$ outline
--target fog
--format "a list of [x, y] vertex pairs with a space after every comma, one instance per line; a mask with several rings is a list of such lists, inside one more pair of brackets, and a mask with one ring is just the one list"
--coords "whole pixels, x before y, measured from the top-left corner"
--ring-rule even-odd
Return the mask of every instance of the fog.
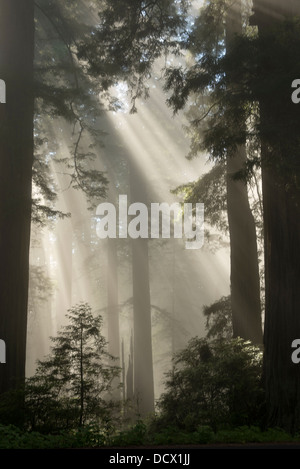
[[[27, 375], [34, 373], [36, 361], [49, 352], [49, 336], [55, 335], [64, 322], [67, 309], [80, 302], [88, 302], [96, 313], [103, 315], [105, 336], [109, 339], [108, 324], [108, 295], [109, 285], [117, 285], [119, 328], [119, 346], [116, 350], [120, 352], [123, 344], [125, 366], [127, 366], [133, 329], [132, 304], [132, 268], [130, 238], [113, 240], [117, 258], [117, 280], [111, 268], [107, 247], [110, 239], [100, 239], [96, 232], [97, 219], [96, 208], [89, 210], [88, 202], [82, 192], [69, 187], [69, 178], [57, 164], [52, 163], [58, 195], [55, 208], [72, 216], [52, 221], [51, 227], [33, 227], [31, 255], [31, 265], [40, 268], [49, 283], [49, 293], [40, 295], [45, 286], [40, 276], [32, 281], [29, 316], [27, 366]], [[107, 198], [99, 201], [117, 203], [119, 195], [130, 195], [129, 164], [133, 164], [141, 175], [149, 203], [181, 203], [180, 197], [170, 192], [180, 185], [196, 180], [211, 168], [207, 156], [203, 154], [191, 161], [187, 159], [190, 142], [184, 130], [185, 116], [181, 114], [174, 116], [166, 104], [160, 79], [153, 79], [150, 88], [150, 98], [137, 102], [137, 113], [131, 115], [127, 101], [126, 87], [121, 86], [113, 90], [124, 105], [120, 111], [104, 111], [97, 124], [102, 132], [106, 132], [102, 146], [97, 148], [96, 167], [107, 172], [109, 183]], [[190, 338], [205, 335], [205, 321], [202, 308], [229, 294], [229, 253], [226, 236], [220, 233], [223, 243], [218, 245], [206, 238], [201, 249], [186, 249], [184, 239], [173, 238], [148, 239], [151, 306], [153, 363], [154, 372], [155, 398], [159, 397], [163, 387], [164, 374], [170, 367], [173, 353], [186, 345]], [[69, 132], [64, 123], [51, 122], [52, 131], [58, 144], [56, 158], [71, 157], [68, 141]]]

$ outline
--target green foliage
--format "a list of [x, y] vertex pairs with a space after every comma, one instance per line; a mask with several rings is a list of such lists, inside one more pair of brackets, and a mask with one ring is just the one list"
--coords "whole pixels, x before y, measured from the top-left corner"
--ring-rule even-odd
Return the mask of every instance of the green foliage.
[[208, 339], [216, 338], [219, 339], [225, 338], [226, 339], [231, 339], [233, 335], [232, 322], [231, 296], [221, 298], [209, 306], [205, 306], [203, 312], [207, 320], [206, 322], [207, 336]]
[[[300, 28], [299, 21], [285, 21], [278, 25], [267, 34], [259, 37], [253, 37], [243, 36], [236, 39], [231, 50], [219, 61], [225, 76], [223, 83], [218, 86], [218, 94], [223, 106], [227, 109], [227, 130], [221, 120], [214, 121], [212, 132], [208, 132], [206, 138], [206, 146], [216, 150], [217, 136], [222, 145], [229, 139], [234, 147], [240, 143], [240, 136], [254, 149], [245, 168], [244, 174], [250, 173], [253, 167], [260, 164], [259, 157], [257, 152], [258, 142], [262, 142], [269, 147], [269, 160], [264, 162], [274, 171], [279, 171], [283, 178], [290, 177], [292, 170], [294, 174], [290, 181], [290, 185], [299, 184], [297, 180], [299, 176], [297, 158], [299, 143], [298, 129], [299, 125], [299, 114], [291, 99], [291, 84], [294, 78], [298, 73], [300, 60], [299, 49], [299, 34]], [[268, 110], [267, 119], [260, 119], [257, 107], [258, 102], [263, 105], [264, 110]], [[242, 135], [238, 121], [243, 116], [248, 125]]]
[[263, 430], [258, 426], [252, 425], [246, 425], [234, 427], [230, 427], [225, 423], [224, 428], [215, 431], [208, 425], [200, 425], [192, 431], [185, 429], [180, 429], [174, 425], [169, 425], [158, 428], [158, 416], [151, 421], [146, 423], [142, 421], [122, 432], [120, 432], [107, 441], [108, 446], [120, 446], [124, 447], [131, 446], [144, 446], [177, 445], [182, 447], [182, 445], [233, 444], [262, 443], [299, 442], [299, 435], [293, 436], [279, 428], [270, 428]]
[[[43, 0], [39, 0], [35, 10], [36, 27], [35, 36], [36, 44], [34, 70], [35, 74], [34, 90], [35, 94], [35, 156], [33, 168], [34, 195], [33, 200], [33, 222], [44, 225], [48, 220], [66, 215], [55, 209], [55, 203], [57, 194], [61, 188], [56, 186], [53, 171], [53, 162], [61, 164], [55, 170], [69, 176], [70, 187], [80, 189], [86, 196], [91, 208], [98, 204], [100, 199], [106, 196], [108, 182], [105, 172], [98, 169], [96, 162], [96, 152], [92, 150], [93, 145], [102, 146], [105, 133], [99, 129], [96, 121], [103, 110], [98, 98], [100, 84], [87, 75], [84, 64], [76, 58], [76, 44], [80, 37], [91, 29], [91, 9], [84, 6], [83, 2], [54, 0], [50, 2]], [[69, 142], [69, 156], [67, 156], [62, 142]], [[55, 128], [61, 132], [58, 140]], [[63, 147], [63, 157], [59, 154]]]
[[17, 427], [22, 427], [24, 423], [24, 391], [23, 387], [16, 387], [16, 389], [10, 390], [5, 393], [1, 394], [0, 399], [0, 424], [5, 425], [13, 425]]
[[[148, 435], [148, 441], [155, 445], [164, 445], [173, 444], [177, 445], [190, 444], [204, 444], [211, 443], [214, 438], [214, 433], [212, 429], [208, 426], [199, 426], [196, 430], [192, 432], [185, 430], [181, 430], [174, 426], [168, 426], [157, 431], [153, 430], [153, 423], [150, 427]], [[155, 422], [154, 427], [155, 429]]]
[[[199, 151], [206, 151], [214, 161], [224, 160], [234, 154], [239, 145], [246, 145], [248, 159], [244, 168], [234, 176], [250, 180], [256, 167], [260, 166], [260, 146], [262, 141], [268, 147], [269, 159], [265, 164], [289, 181], [285, 188], [292, 194], [293, 187], [299, 187], [299, 166], [297, 157], [299, 150], [299, 115], [297, 107], [291, 101], [291, 84], [298, 75], [300, 60], [299, 48], [300, 27], [299, 20], [282, 21], [262, 35], [258, 36], [255, 28], [250, 27], [245, 8], [245, 26], [241, 35], [231, 39], [230, 50], [226, 49], [226, 13], [231, 4], [225, 0], [209, 0], [201, 11], [187, 42], [187, 48], [193, 51], [193, 63], [185, 67], [172, 67], [166, 70], [165, 89], [171, 93], [167, 101], [175, 112], [190, 104], [187, 116], [190, 122], [189, 133], [192, 139], [191, 152], [192, 157]], [[269, 113], [261, 120], [261, 109], [258, 104], [263, 105], [264, 112]]]
[[190, 444], [194, 445], [219, 444], [236, 444], [282, 442], [298, 441], [297, 437], [293, 437], [289, 434], [281, 429], [271, 428], [266, 430], [262, 430], [257, 426], [245, 426], [217, 430], [216, 433], [210, 426], [199, 426], [195, 431], [191, 432], [180, 430], [175, 427], [167, 427], [163, 430], [157, 433], [149, 433], [147, 439], [144, 443], [159, 445], [166, 445], [170, 444], [177, 445]]
[[186, 14], [189, 1], [183, 0], [175, 1], [169, 0], [157, 0], [149, 2], [138, 0], [116, 0], [112, 2], [104, 0], [99, 13], [99, 25], [90, 33], [85, 35], [79, 43], [78, 57], [87, 61], [89, 73], [101, 79], [102, 88], [105, 90], [122, 80], [127, 81], [132, 99], [132, 113], [135, 109], [135, 99], [148, 94], [147, 81], [151, 74], [153, 65], [157, 58], [171, 52], [175, 54], [179, 52], [178, 42], [186, 25]]
[[105, 443], [105, 439], [101, 431], [92, 427], [83, 428], [72, 432], [62, 432], [56, 435], [46, 435], [35, 431], [29, 432], [25, 432], [12, 425], [7, 425], [7, 426], [0, 424], [0, 449], [56, 449], [87, 448], [100, 447]]
[[197, 180], [177, 187], [177, 188], [171, 192], [178, 195], [183, 194], [185, 203], [190, 203], [195, 204], [200, 201], [204, 203], [206, 224], [222, 232], [227, 233], [228, 231], [227, 206], [226, 177], [226, 166], [222, 163], [214, 165], [211, 169]]
[[[167, 102], [176, 112], [189, 104], [189, 108], [187, 116], [190, 124], [189, 132], [192, 139], [191, 150], [192, 157], [200, 151], [209, 152], [210, 157], [215, 161], [219, 161], [234, 153], [237, 144], [245, 144], [245, 123], [251, 108], [245, 109], [237, 96], [235, 86], [238, 81], [234, 75], [228, 75], [229, 70], [225, 65], [228, 55], [226, 48], [226, 17], [231, 5], [227, 0], [211, 0], [205, 4], [196, 20], [192, 31], [187, 42], [187, 48], [193, 52], [194, 61], [186, 67], [171, 67], [166, 70], [165, 79], [165, 89], [171, 93]], [[234, 113], [230, 111], [234, 105]]]
[[272, 428], [262, 431], [259, 427], [255, 426], [243, 426], [232, 429], [219, 430], [214, 436], [213, 441], [216, 443], [235, 443], [239, 444], [252, 443], [285, 442], [294, 441], [290, 434], [280, 429]]
[[138, 421], [135, 425], [125, 430], [121, 431], [114, 435], [110, 441], [110, 445], [114, 446], [117, 445], [127, 446], [132, 445], [143, 445], [147, 441], [148, 437], [148, 429], [146, 424], [142, 421]]
[[214, 432], [209, 426], [199, 426], [196, 431], [192, 432], [180, 431], [174, 427], [168, 427], [158, 432], [154, 432], [143, 423], [141, 422], [127, 431], [119, 434], [115, 438], [105, 439], [101, 433], [94, 428], [85, 428], [72, 432], [62, 432], [57, 435], [46, 435], [36, 432], [24, 432], [12, 425], [4, 425], [0, 424], [0, 449], [59, 449], [102, 448], [119, 445], [125, 447], [131, 445], [139, 446], [148, 445], [166, 445], [170, 444], [182, 446], [184, 444], [231, 444], [291, 442], [299, 442], [299, 436], [294, 437], [280, 429], [272, 428], [262, 431], [259, 427], [251, 426], [244, 426], [233, 429], [221, 430]]
[[112, 364], [112, 358], [106, 351], [106, 341], [100, 332], [102, 323], [101, 316], [94, 317], [88, 304], [79, 304], [71, 309], [67, 316], [69, 322], [56, 337], [52, 339], [54, 345], [48, 358], [39, 362], [35, 375], [27, 380], [25, 391], [25, 407], [27, 424], [31, 430], [37, 430], [45, 432], [55, 432], [63, 430], [77, 429], [86, 425], [96, 424], [108, 431], [113, 424], [113, 413], [114, 407], [109, 398], [112, 380], [119, 374], [119, 369]]
[[199, 425], [208, 425], [215, 430], [225, 423], [234, 426], [245, 425], [257, 423], [260, 415], [263, 393], [261, 387], [262, 357], [259, 349], [240, 339], [209, 341], [205, 339], [193, 338], [187, 348], [175, 356], [173, 369], [167, 374], [166, 387], [166, 392], [162, 394], [158, 404], [160, 415], [157, 421], [158, 426], [173, 426], [186, 431], [195, 431]]

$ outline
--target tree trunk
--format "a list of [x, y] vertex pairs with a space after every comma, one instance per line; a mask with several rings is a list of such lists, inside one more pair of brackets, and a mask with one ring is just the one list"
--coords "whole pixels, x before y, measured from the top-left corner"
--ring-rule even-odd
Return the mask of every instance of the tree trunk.
[[108, 332], [108, 347], [109, 353], [115, 357], [118, 361], [116, 366], [120, 366], [120, 350], [119, 317], [118, 290], [118, 266], [117, 243], [117, 239], [108, 238], [107, 241], [107, 310]]
[[245, 147], [242, 146], [235, 156], [227, 159], [227, 207], [230, 236], [231, 288], [231, 301], [233, 332], [233, 336], [249, 340], [258, 345], [262, 345], [263, 340], [262, 331], [261, 307], [260, 294], [260, 283], [258, 259], [256, 229], [253, 215], [250, 207], [246, 182], [233, 180], [232, 177], [236, 172], [242, 168], [246, 160]]
[[128, 358], [128, 364], [126, 378], [126, 399], [131, 401], [132, 403], [134, 395], [133, 386], [133, 339], [131, 334], [130, 345], [130, 352]]
[[[55, 332], [56, 335], [61, 326], [66, 323], [66, 318], [67, 310], [72, 307], [72, 278], [73, 252], [72, 254], [73, 246], [73, 230], [71, 218], [65, 218], [58, 221], [56, 227], [56, 235], [55, 252], [57, 264], [55, 280], [56, 282], [56, 288], [55, 307], [56, 325], [57, 329]], [[66, 207], [68, 212], [71, 207]]]
[[[300, 338], [300, 288], [300, 254], [299, 250], [300, 238], [300, 213], [299, 206], [278, 182], [278, 176], [268, 168], [263, 170], [263, 191], [265, 246], [265, 287], [266, 299], [265, 303], [264, 364], [265, 384], [270, 424], [280, 426], [292, 431], [300, 425], [300, 384], [299, 365], [294, 364], [291, 359], [292, 350], [291, 346], [294, 339]], [[300, 196], [299, 190], [297, 197], [299, 202]], [[263, 151], [262, 158], [267, 157]]]
[[[116, 360], [113, 361], [113, 365], [119, 367], [121, 366], [120, 353], [120, 335], [118, 289], [118, 261], [117, 240], [109, 237], [107, 240], [107, 316], [108, 338], [108, 351]], [[113, 395], [115, 399], [119, 401], [121, 397], [120, 382], [120, 376], [116, 376], [113, 381], [112, 388], [113, 386]]]
[[[141, 418], [154, 411], [154, 387], [153, 370], [152, 347], [151, 311], [149, 275], [148, 254], [148, 239], [144, 238], [131, 239], [132, 247], [132, 264], [133, 286], [133, 305], [134, 327], [134, 358], [133, 362], [134, 372], [134, 397], [138, 407], [138, 412]], [[131, 162], [130, 177], [131, 203], [138, 202], [146, 204], [145, 182], [141, 173], [134, 163]]]
[[[260, 295], [260, 283], [258, 261], [256, 229], [254, 219], [249, 202], [247, 184], [243, 181], [234, 180], [233, 176], [239, 171], [244, 168], [247, 158], [245, 145], [240, 145], [234, 153], [227, 158], [227, 206], [230, 238], [231, 286], [231, 300], [233, 331], [233, 336], [249, 340], [256, 344], [262, 345], [262, 333], [261, 306]], [[235, 34], [242, 34], [241, 1], [236, 1], [229, 9], [226, 19], [226, 46], [229, 51]]]
[[1, 261], [0, 278], [0, 334], [6, 345], [7, 350], [6, 365], [0, 365], [0, 393], [11, 389], [24, 381], [25, 372], [28, 288], [31, 211], [31, 189], [33, 154], [33, 119], [34, 109], [33, 86], [34, 32], [34, 0], [0, 0], [0, 62], [1, 78], [6, 82], [6, 104], [0, 104], [0, 224], [1, 228], [0, 241], [0, 257]]
[[[265, 284], [266, 294], [264, 340], [264, 376], [269, 424], [284, 427], [290, 432], [300, 428], [300, 381], [299, 366], [291, 361], [292, 341], [300, 338], [300, 221], [300, 191], [295, 180], [300, 180], [299, 162], [293, 171], [281, 168], [280, 164], [289, 165], [293, 141], [297, 145], [297, 130], [287, 138], [281, 138], [280, 145], [275, 145], [263, 135], [261, 151], [265, 249]], [[265, 10], [266, 3], [259, 0], [255, 0], [253, 23], [258, 25], [260, 38], [268, 35], [277, 22], [296, 13], [300, 17], [299, 2], [288, 0], [284, 2], [273, 1], [272, 9]], [[271, 104], [282, 101], [283, 90], [278, 90], [277, 95], [272, 97], [272, 103], [263, 97], [260, 102], [261, 128], [272, 125], [277, 129], [295, 127], [295, 113], [292, 102], [283, 100], [284, 106], [277, 106], [279, 112], [275, 113]], [[300, 150], [298, 143], [297, 154]], [[297, 123], [300, 117], [296, 116]], [[289, 123], [284, 120], [290, 119]]]

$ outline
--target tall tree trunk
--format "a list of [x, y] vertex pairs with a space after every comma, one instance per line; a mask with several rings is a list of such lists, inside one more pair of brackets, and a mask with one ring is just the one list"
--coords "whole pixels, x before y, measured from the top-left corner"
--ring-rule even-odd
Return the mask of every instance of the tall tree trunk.
[[[270, 423], [276, 425], [281, 426], [293, 431], [296, 426], [300, 427], [300, 384], [299, 365], [294, 364], [291, 359], [292, 350], [291, 346], [294, 339], [300, 338], [300, 254], [299, 250], [300, 238], [300, 213], [299, 206], [300, 194], [298, 190], [298, 204], [293, 201], [292, 197], [278, 181], [279, 177], [269, 168], [263, 168], [263, 193], [265, 248], [265, 289], [266, 299], [265, 303], [264, 364], [265, 383]], [[263, 151], [262, 159], [268, 155]]]
[[260, 288], [260, 278], [259, 273], [256, 228], [253, 215], [250, 207], [246, 182], [233, 180], [233, 175], [243, 167], [246, 160], [245, 147], [241, 146], [235, 156], [227, 159], [227, 205], [230, 239], [230, 253], [231, 271], [230, 275], [231, 283], [231, 302], [233, 329], [233, 336], [249, 340], [258, 345], [262, 345], [263, 340], [261, 311]]
[[117, 239], [108, 238], [107, 247], [107, 278], [107, 304], [108, 312], [107, 310], [108, 332], [108, 341], [109, 353], [113, 355], [118, 361], [117, 367], [120, 365], [120, 352], [119, 315], [118, 292], [118, 266], [117, 243]]
[[25, 375], [28, 288], [31, 214], [31, 189], [33, 154], [33, 119], [34, 109], [33, 86], [34, 32], [34, 0], [0, 0], [0, 69], [1, 77], [6, 83], [6, 104], [0, 104], [0, 257], [1, 261], [0, 274], [0, 336], [6, 342], [7, 354], [5, 365], [0, 365], [0, 393], [8, 390], [23, 382]]
[[[261, 157], [262, 161], [262, 182], [265, 244], [265, 286], [266, 294], [264, 340], [264, 376], [269, 424], [280, 426], [292, 431], [300, 428], [300, 382], [299, 365], [294, 364], [291, 359], [292, 350], [291, 345], [293, 340], [300, 337], [300, 219], [300, 191], [294, 181], [300, 178], [299, 164], [292, 170], [283, 169], [278, 163], [283, 162], [288, 168], [293, 142], [297, 145], [298, 132], [296, 128], [294, 134], [289, 134], [289, 139], [281, 138], [280, 145], [274, 145], [266, 135], [262, 135]], [[255, 0], [253, 23], [258, 25], [260, 38], [264, 38], [271, 34], [276, 34], [276, 28], [273, 33], [270, 30], [285, 17], [291, 17], [295, 14], [300, 17], [300, 3], [289, 0], [284, 2]], [[277, 106], [277, 115], [269, 99], [262, 97], [260, 104], [261, 124], [262, 130], [271, 124], [278, 129], [291, 127], [295, 128], [295, 113], [292, 102], [281, 98], [285, 90], [280, 90], [272, 99], [272, 104], [283, 102], [285, 106]], [[291, 118], [289, 123], [283, 120]], [[298, 142], [297, 155], [300, 150]], [[300, 118], [296, 116], [296, 122]]]
[[[55, 253], [57, 257], [57, 264], [55, 280], [56, 280], [56, 288], [55, 309], [57, 329], [60, 329], [61, 325], [65, 323], [67, 310], [72, 307], [72, 271], [73, 255], [72, 251], [73, 245], [73, 232], [71, 219], [67, 218], [58, 221], [56, 229], [56, 234]], [[56, 329], [55, 334], [58, 333]], [[69, 210], [68, 206], [67, 210]]]
[[[148, 239], [144, 238], [131, 239], [132, 249], [133, 300], [134, 330], [134, 358], [133, 362], [134, 372], [134, 398], [137, 403], [140, 416], [143, 417], [154, 411], [154, 385], [153, 370], [152, 347], [151, 312], [148, 254]], [[145, 191], [145, 182], [143, 176], [135, 164], [131, 161], [130, 172], [131, 203], [136, 202], [147, 204], [147, 197]]]
[[128, 364], [126, 378], [126, 399], [131, 401], [132, 403], [134, 395], [133, 384], [133, 338], [131, 334], [130, 345], [130, 352], [128, 356]]
[[[115, 359], [113, 363], [114, 365], [119, 367], [121, 366], [120, 343], [119, 309], [118, 280], [118, 261], [117, 240], [109, 237], [107, 240], [107, 315], [108, 337], [108, 351]], [[121, 397], [120, 382], [120, 376], [116, 376], [112, 382], [114, 398], [119, 401]]]
[[[232, 156], [227, 157], [227, 206], [230, 238], [231, 286], [231, 301], [233, 328], [233, 335], [260, 345], [263, 341], [262, 334], [261, 304], [260, 297], [260, 283], [258, 262], [257, 241], [255, 222], [249, 203], [247, 184], [243, 181], [233, 180], [234, 175], [239, 171], [244, 168], [247, 158], [245, 145], [240, 145]], [[241, 0], [236, 0], [228, 10], [226, 20], [226, 45], [229, 52], [235, 34], [242, 34]]]
[[[107, 262], [107, 329], [108, 351], [117, 360], [113, 362], [117, 366], [121, 366], [120, 333], [119, 286], [119, 277], [118, 240], [115, 238], [107, 238], [106, 242]], [[118, 179], [114, 165], [114, 161], [111, 161], [108, 157], [106, 164], [108, 171], [108, 178], [110, 182], [110, 185], [108, 193], [108, 200], [117, 208], [118, 204], [117, 195]], [[120, 400], [121, 396], [120, 387], [120, 376], [114, 377], [114, 395], [117, 400]]]

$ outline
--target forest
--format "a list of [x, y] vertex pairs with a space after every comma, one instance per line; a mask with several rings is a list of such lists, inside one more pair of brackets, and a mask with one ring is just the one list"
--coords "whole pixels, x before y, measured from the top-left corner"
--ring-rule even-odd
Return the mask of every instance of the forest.
[[296, 0], [45, 0], [0, 0], [0, 423], [0, 449], [100, 448], [181, 445], [300, 443], [300, 2]]

